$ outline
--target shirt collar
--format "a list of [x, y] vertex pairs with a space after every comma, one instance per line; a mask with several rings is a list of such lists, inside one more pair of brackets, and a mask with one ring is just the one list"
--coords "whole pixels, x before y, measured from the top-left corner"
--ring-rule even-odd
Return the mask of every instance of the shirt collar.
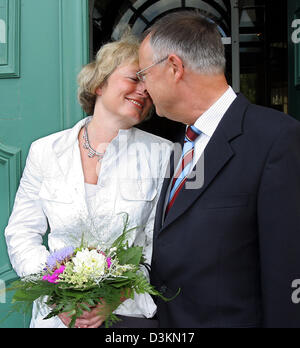
[[222, 118], [230, 106], [237, 96], [233, 90], [230, 86], [225, 93], [206, 111], [198, 118], [194, 124], [196, 128], [197, 128], [203, 133], [211, 137], [213, 134]]

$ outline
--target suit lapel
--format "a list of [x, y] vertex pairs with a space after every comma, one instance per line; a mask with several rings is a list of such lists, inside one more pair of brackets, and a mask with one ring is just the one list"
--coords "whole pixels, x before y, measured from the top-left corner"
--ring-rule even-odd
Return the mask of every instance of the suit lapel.
[[56, 155], [56, 159], [58, 166], [58, 175], [61, 175], [65, 184], [65, 188], [71, 193], [74, 198], [74, 201], [78, 203], [80, 209], [83, 213], [87, 214], [88, 210], [87, 209], [85, 195], [84, 177], [83, 173], [79, 149], [77, 141], [79, 132], [85, 123], [85, 118], [76, 124], [68, 134], [64, 134], [54, 142], [53, 147], [54, 152]]
[[[202, 166], [204, 175], [204, 179], [202, 187], [197, 189], [189, 189], [183, 188], [180, 192], [164, 222], [162, 227], [158, 222], [161, 221], [163, 205], [160, 203], [159, 212], [159, 221], [157, 221], [156, 230], [160, 233], [179, 217], [186, 212], [195, 201], [200, 198], [207, 188], [213, 181], [217, 174], [221, 172], [222, 170], [235, 154], [230, 144], [232, 140], [242, 134], [242, 124], [246, 110], [250, 104], [246, 98], [240, 93], [236, 99], [225, 114], [208, 144], [201, 159], [196, 164]], [[166, 190], [161, 194], [165, 198]], [[162, 202], [162, 196], [160, 200]]]
[[[204, 154], [197, 164], [201, 168], [197, 170], [200, 174], [200, 182], [203, 180], [202, 187], [195, 189], [188, 189], [184, 187], [180, 192], [178, 196], [168, 214], [165, 220], [163, 228], [165, 228], [171, 223], [175, 220], [181, 215], [185, 213], [194, 202], [194, 201], [200, 197], [216, 176], [222, 169], [226, 164], [232, 157], [234, 153], [231, 148], [226, 139], [221, 135], [219, 135], [213, 138], [212, 138], [206, 149]], [[196, 177], [196, 180], [199, 180], [199, 178]]]
[[74, 155], [74, 145], [77, 141], [79, 132], [85, 123], [86, 119], [82, 119], [73, 128], [66, 133], [62, 131], [62, 135], [56, 139], [53, 143], [53, 150], [56, 156], [57, 162], [62, 173], [65, 177], [69, 174], [70, 170], [70, 164], [72, 163], [72, 159]]
[[168, 168], [167, 173], [169, 173], [168, 177], [165, 178], [163, 183], [159, 200], [157, 206], [155, 221], [154, 231], [158, 231], [161, 229], [162, 225], [162, 221], [164, 213], [164, 208], [166, 196], [167, 194], [171, 179], [174, 173], [174, 151], [172, 151], [170, 158], [169, 164]]
[[[166, 196], [167, 195], [171, 179], [173, 178], [175, 168], [180, 158], [175, 158], [175, 154], [179, 155], [178, 151], [173, 150], [170, 156], [169, 164], [168, 167], [167, 172], [166, 172], [168, 176], [165, 178], [163, 183], [159, 200], [157, 206], [155, 221], [154, 228], [154, 233], [159, 231], [162, 227], [163, 223], [164, 211]], [[178, 142], [174, 144], [181, 144], [181, 147], [183, 147], [184, 140], [185, 136], [185, 132], [186, 126], [183, 124], [178, 124], [178, 132], [175, 138], [175, 143], [176, 141]]]

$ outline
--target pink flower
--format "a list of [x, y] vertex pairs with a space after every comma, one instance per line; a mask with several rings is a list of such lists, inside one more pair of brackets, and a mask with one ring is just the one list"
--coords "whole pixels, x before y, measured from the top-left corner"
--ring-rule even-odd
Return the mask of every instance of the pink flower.
[[112, 263], [111, 260], [112, 259], [108, 257], [106, 260], [107, 262], [107, 267], [110, 268]]
[[63, 265], [61, 265], [59, 269], [57, 269], [52, 273], [54, 274], [48, 274], [43, 276], [43, 280], [46, 281], [48, 281], [50, 283], [57, 284], [59, 279], [59, 275], [63, 273], [65, 269], [65, 266]]
[[58, 274], [62, 274], [64, 272], [65, 268], [64, 264], [63, 266], [62, 264], [59, 269], [57, 269], [54, 273]]

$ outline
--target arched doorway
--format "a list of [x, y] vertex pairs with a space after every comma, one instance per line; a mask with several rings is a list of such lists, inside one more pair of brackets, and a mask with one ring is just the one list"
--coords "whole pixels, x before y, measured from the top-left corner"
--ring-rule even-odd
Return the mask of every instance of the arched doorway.
[[94, 52], [104, 43], [112, 39], [118, 39], [125, 25], [129, 24], [132, 28], [134, 34], [138, 35], [154, 23], [158, 18], [162, 17], [171, 12], [192, 9], [196, 9], [213, 20], [218, 24], [222, 36], [230, 36], [231, 28], [231, 23], [230, 14], [231, 4], [230, 0], [140, 0], [115, 0], [113, 3], [109, 0], [90, 0], [90, 4], [93, 14]]
[[[284, 1], [270, 0], [114, 0], [113, 5], [110, 0], [90, 0], [91, 18], [91, 37], [90, 41], [91, 57], [96, 53], [103, 43], [119, 38], [126, 25], [130, 25], [134, 33], [138, 36], [158, 19], [173, 11], [190, 10], [197, 9], [202, 15], [208, 17], [217, 24], [225, 45], [227, 64], [226, 73], [229, 84], [238, 92], [244, 93], [251, 102], [271, 107], [287, 112], [288, 61], [287, 38], [287, 5]], [[170, 121], [156, 117], [140, 127], [157, 134], [173, 140], [179, 126]]]

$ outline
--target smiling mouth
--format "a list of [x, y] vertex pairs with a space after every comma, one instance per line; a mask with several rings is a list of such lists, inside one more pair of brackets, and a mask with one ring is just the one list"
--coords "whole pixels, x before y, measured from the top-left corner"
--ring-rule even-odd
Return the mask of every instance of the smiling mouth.
[[126, 98], [126, 99], [136, 106], [138, 108], [141, 110], [143, 109], [143, 104], [142, 104], [139, 102], [133, 99]]

